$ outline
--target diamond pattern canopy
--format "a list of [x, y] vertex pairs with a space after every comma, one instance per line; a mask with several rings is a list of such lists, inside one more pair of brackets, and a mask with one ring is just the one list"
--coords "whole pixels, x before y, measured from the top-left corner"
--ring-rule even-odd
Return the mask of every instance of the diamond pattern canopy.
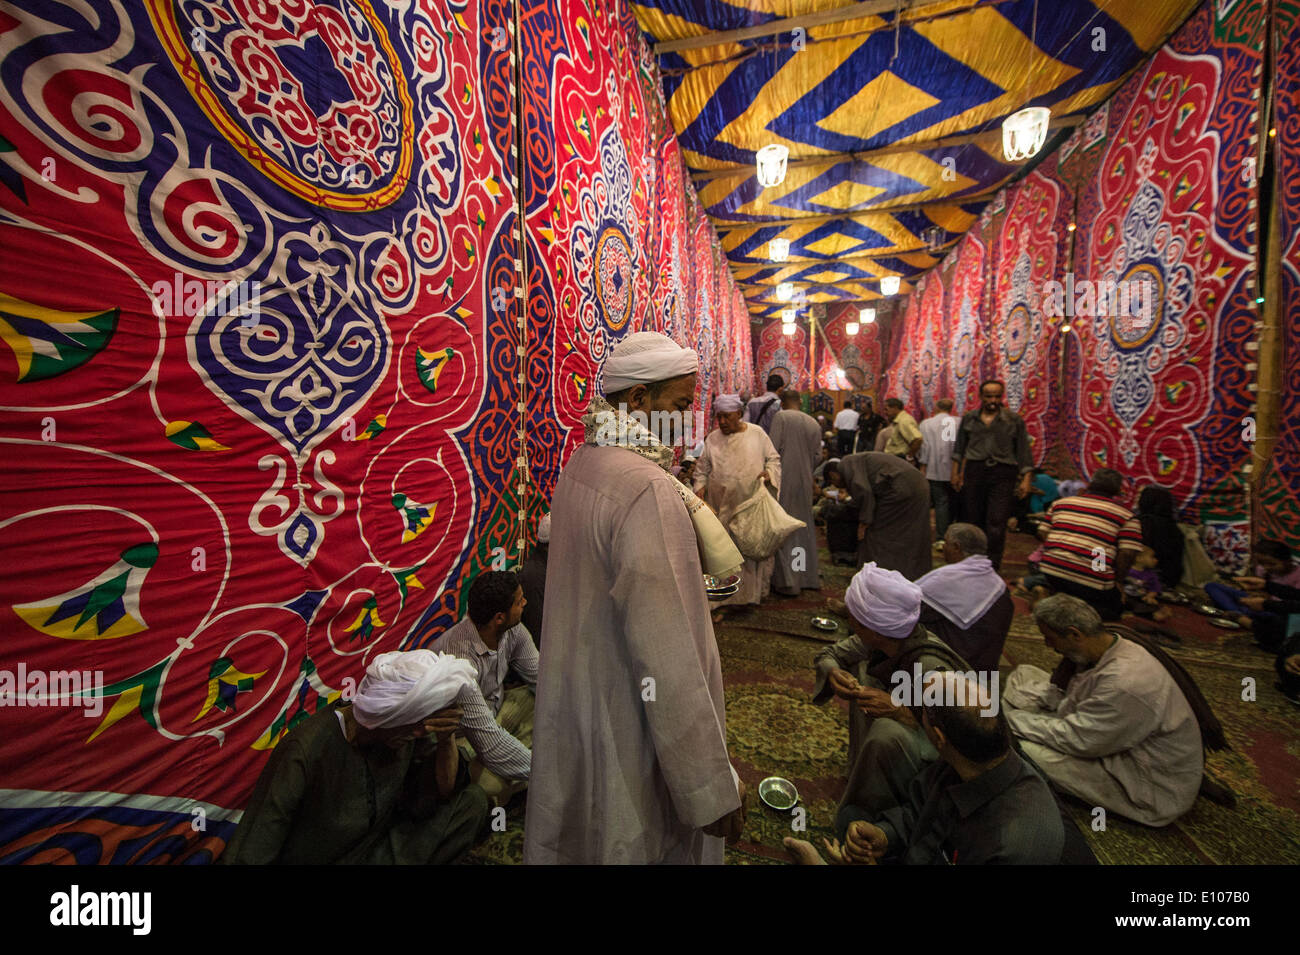
[[[1199, 5], [1199, 0], [779, 0], [634, 0], [633, 8], [659, 59], [668, 107], [688, 165], [753, 314], [771, 317], [789, 305], [776, 301], [775, 285], [792, 281], [803, 303], [876, 299], [882, 276], [898, 275], [903, 295], [961, 239], [994, 193], [1026, 169], [1002, 160], [1001, 121], [1029, 105], [1050, 107], [1053, 119], [1044, 156], [1120, 85]], [[770, 142], [789, 148], [788, 172], [782, 184], [764, 190], [755, 176], [755, 154]], [[787, 261], [773, 264], [768, 244], [779, 236], [791, 242]]]

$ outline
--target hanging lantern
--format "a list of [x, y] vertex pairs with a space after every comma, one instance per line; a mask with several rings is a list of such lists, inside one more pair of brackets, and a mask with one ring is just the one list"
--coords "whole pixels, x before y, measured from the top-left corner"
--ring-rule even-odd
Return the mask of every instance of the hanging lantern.
[[794, 287], [793, 283], [787, 282], [782, 282], [777, 285], [776, 290], [776, 299], [781, 302], [786, 302], [790, 301], [794, 293]]
[[859, 333], [860, 327], [858, 322], [847, 322], [845, 325], [845, 333], [850, 336], [855, 336]]
[[773, 187], [781, 184], [785, 178], [788, 153], [787, 147], [777, 144], [770, 144], [758, 150], [756, 154], [757, 168], [757, 177], [761, 186], [765, 188]]
[[782, 323], [782, 332], [783, 336], [790, 337], [796, 333], [797, 327], [794, 322]]
[[1018, 162], [1026, 160], [1037, 154], [1042, 148], [1046, 140], [1051, 113], [1047, 107], [1028, 107], [1008, 116], [1003, 123], [1003, 148], [1004, 158], [1009, 162]]
[[789, 252], [790, 244], [789, 239], [779, 238], [775, 238], [769, 241], [770, 260], [774, 262], [783, 262], [787, 260]]
[[900, 288], [901, 281], [899, 276], [886, 276], [881, 278], [880, 283], [881, 294], [887, 297], [897, 294]]
[[864, 324], [869, 324], [874, 323], [876, 316], [876, 310], [873, 308], [864, 308], [859, 310], [859, 321]]

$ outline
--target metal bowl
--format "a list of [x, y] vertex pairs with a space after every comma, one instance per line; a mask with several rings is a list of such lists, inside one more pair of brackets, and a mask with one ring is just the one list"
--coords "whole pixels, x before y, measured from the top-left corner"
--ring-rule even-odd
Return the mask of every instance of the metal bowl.
[[727, 589], [738, 586], [741, 579], [740, 575], [736, 574], [732, 574], [725, 578], [720, 578], [713, 575], [705, 574], [704, 579], [705, 585], [707, 590], [714, 591]]
[[1239, 630], [1244, 629], [1240, 623], [1229, 618], [1223, 617], [1210, 618], [1209, 624], [1227, 630]]
[[774, 776], [762, 780], [758, 787], [759, 796], [763, 803], [773, 809], [784, 812], [789, 811], [798, 803], [799, 797], [797, 789], [792, 782], [783, 778]]
[[820, 630], [828, 632], [835, 632], [839, 627], [838, 622], [830, 618], [823, 616], [816, 616], [811, 619], [812, 626]]

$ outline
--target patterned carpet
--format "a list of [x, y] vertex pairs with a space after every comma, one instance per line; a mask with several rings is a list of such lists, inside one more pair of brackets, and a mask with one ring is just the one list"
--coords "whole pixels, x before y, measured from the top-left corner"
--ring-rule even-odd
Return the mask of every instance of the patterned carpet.
[[[1212, 775], [1237, 793], [1237, 806], [1230, 809], [1200, 798], [1188, 813], [1168, 828], [1155, 830], [1110, 815], [1105, 832], [1092, 832], [1089, 806], [1067, 798], [1067, 806], [1100, 861], [1105, 864], [1300, 864], [1300, 711], [1273, 688], [1272, 657], [1255, 647], [1248, 633], [1218, 630], [1196, 613], [1179, 606], [1164, 627], [1182, 642], [1168, 648], [1195, 679], [1221, 721], [1233, 749], [1208, 756]], [[830, 565], [822, 550], [823, 590], [798, 599], [772, 600], [715, 628], [726, 687], [728, 744], [737, 769], [751, 790], [766, 776], [781, 775], [797, 785], [807, 831], [795, 833], [799, 818], [766, 808], [754, 798], [743, 840], [726, 851], [728, 864], [774, 864], [788, 861], [780, 840], [796, 833], [818, 846], [829, 833], [844, 778], [848, 742], [846, 705], [836, 700], [822, 708], [811, 703], [814, 656], [824, 642], [848, 635], [847, 620], [829, 637], [811, 627], [809, 621], [830, 595], [841, 596], [851, 570]], [[1051, 671], [1059, 658], [1045, 646], [1023, 602], [1019, 601], [1002, 666], [1004, 676], [1014, 664], [1031, 663]], [[506, 832], [493, 833], [470, 854], [469, 863], [518, 863], [522, 852], [523, 796], [508, 811]], [[1033, 540], [1025, 535], [1010, 535], [1003, 573], [1018, 577]], [[1246, 678], [1254, 679], [1254, 700], [1242, 700]]]

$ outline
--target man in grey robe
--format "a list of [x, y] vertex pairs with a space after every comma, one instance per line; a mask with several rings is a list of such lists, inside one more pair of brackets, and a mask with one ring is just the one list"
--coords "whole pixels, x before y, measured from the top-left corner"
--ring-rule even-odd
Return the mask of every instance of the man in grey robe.
[[1062, 689], [1045, 671], [1030, 665], [1020, 665], [1009, 675], [1002, 698], [1011, 730], [1021, 741], [1021, 750], [1035, 762], [1058, 788], [1087, 802], [1149, 826], [1166, 826], [1192, 807], [1200, 789], [1205, 764], [1200, 726], [1189, 703], [1167, 669], [1142, 647], [1106, 629], [1097, 611], [1082, 600], [1060, 593], [1037, 602], [1033, 616], [1048, 645], [1075, 665], [1076, 671]]
[[813, 512], [813, 469], [819, 458], [822, 447], [821, 431], [815, 419], [800, 410], [801, 396], [797, 390], [786, 390], [781, 396], [782, 410], [777, 413], [771, 428], [771, 442], [781, 457], [782, 480], [780, 488], [779, 503], [784, 511], [805, 523], [805, 527], [790, 536], [776, 554], [771, 584], [772, 590], [782, 595], [796, 597], [806, 588], [816, 589], [821, 586], [818, 562], [818, 549]]
[[856, 574], [845, 594], [845, 603], [854, 624], [854, 635], [822, 650], [815, 659], [816, 675], [813, 703], [824, 704], [834, 695], [849, 702], [849, 779], [838, 812], [849, 806], [901, 804], [913, 777], [938, 757], [913, 710], [891, 698], [896, 687], [915, 678], [916, 668], [925, 673], [948, 670], [966, 672], [971, 669], [962, 658], [918, 623], [921, 611], [922, 590], [895, 571], [885, 570], [870, 562]]
[[[535, 707], [532, 766], [524, 836], [525, 864], [722, 863], [724, 838], [738, 838], [744, 817], [744, 791], [727, 753], [723, 684], [695, 530], [684, 500], [671, 474], [672, 449], [656, 445], [598, 443], [589, 423], [586, 443], [574, 452], [556, 484], [552, 505], [551, 565], [547, 583], [544, 637]], [[608, 403], [636, 412], [687, 413], [693, 405], [698, 358], [659, 333], [639, 332], [620, 340], [602, 370]]]
[[862, 452], [842, 457], [840, 468], [859, 512], [859, 563], [875, 561], [880, 567], [899, 571], [908, 580], [916, 580], [931, 570], [929, 485], [916, 468], [897, 456], [876, 452]]

